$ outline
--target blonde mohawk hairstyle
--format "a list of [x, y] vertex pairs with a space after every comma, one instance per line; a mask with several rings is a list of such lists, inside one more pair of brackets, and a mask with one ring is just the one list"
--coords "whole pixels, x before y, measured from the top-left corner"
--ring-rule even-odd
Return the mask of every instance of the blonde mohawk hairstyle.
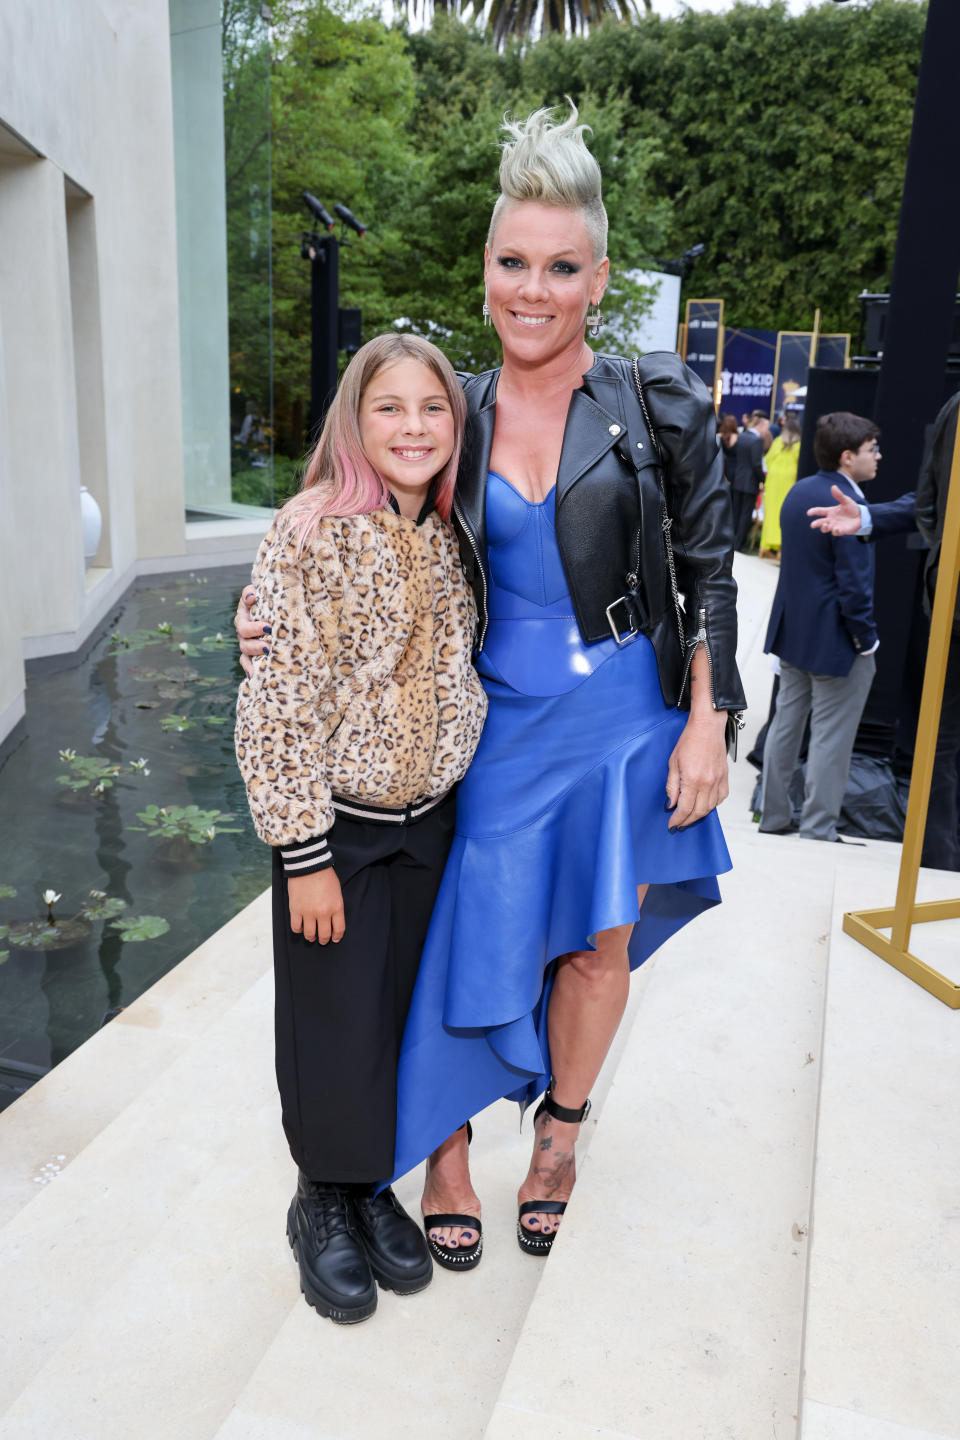
[[591, 127], [578, 122], [578, 110], [567, 96], [569, 112], [562, 121], [555, 121], [552, 108], [534, 110], [523, 122], [505, 116], [502, 128], [509, 138], [503, 142], [499, 178], [501, 194], [494, 208], [488, 234], [488, 245], [492, 245], [496, 226], [507, 205], [527, 201], [577, 210], [582, 214], [596, 261], [605, 257], [607, 242], [607, 216], [603, 205], [600, 167], [584, 142], [584, 132]]

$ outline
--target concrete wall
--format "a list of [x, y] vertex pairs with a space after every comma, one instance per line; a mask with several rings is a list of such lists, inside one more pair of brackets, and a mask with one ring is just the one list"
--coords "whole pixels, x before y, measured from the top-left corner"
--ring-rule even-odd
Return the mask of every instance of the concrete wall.
[[9, 428], [6, 398], [3, 327], [0, 322], [0, 573], [4, 578], [3, 585], [5, 620], [0, 629], [0, 741], [23, 717], [25, 680], [20, 633], [20, 599], [14, 569], [16, 550], [13, 522], [12, 493], [10, 483]]
[[[0, 4], [0, 396], [7, 420], [0, 427], [0, 553], [7, 607], [15, 589], [20, 600], [22, 655], [10, 641], [9, 608], [5, 613], [0, 679], [0, 728], [22, 685], [22, 657], [75, 650], [143, 564], [185, 556], [185, 539], [170, 24], [167, 0], [31, 0], [31, 4]], [[86, 484], [101, 505], [106, 522], [95, 569], [85, 574], [82, 556], [79, 485]]]
[[226, 195], [220, 0], [170, 0], [170, 17], [178, 235], [178, 259], [185, 488], [188, 507], [215, 507], [231, 500]]

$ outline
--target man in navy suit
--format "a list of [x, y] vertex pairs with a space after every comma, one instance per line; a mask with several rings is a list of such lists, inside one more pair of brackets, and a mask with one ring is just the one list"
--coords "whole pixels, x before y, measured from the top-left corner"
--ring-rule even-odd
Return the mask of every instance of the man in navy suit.
[[870, 420], [843, 411], [821, 416], [815, 433], [814, 452], [820, 471], [795, 483], [781, 509], [782, 548], [780, 573], [764, 650], [780, 657], [781, 675], [777, 709], [768, 734], [764, 752], [760, 831], [787, 834], [794, 828], [788, 789], [798, 758], [808, 716], [811, 724], [804, 799], [799, 832], [803, 838], [840, 842], [837, 828], [855, 736], [874, 675], [878, 639], [873, 612], [875, 553], [872, 546], [852, 543], [811, 527], [807, 511], [833, 503], [832, 488], [859, 504], [865, 499], [861, 487], [874, 478], [880, 456], [877, 427]]
[[[932, 613], [938, 574], [953, 454], [960, 411], [960, 391], [942, 407], [934, 422], [917, 489], [888, 503], [870, 507], [856, 503], [837, 489], [832, 490], [836, 505], [815, 507], [810, 511], [813, 527], [834, 535], [876, 538], [917, 527], [929, 547], [925, 570], [925, 609]], [[921, 863], [924, 867], [960, 871], [960, 832], [958, 828], [958, 770], [960, 766], [960, 592], [957, 594], [947, 666]]]

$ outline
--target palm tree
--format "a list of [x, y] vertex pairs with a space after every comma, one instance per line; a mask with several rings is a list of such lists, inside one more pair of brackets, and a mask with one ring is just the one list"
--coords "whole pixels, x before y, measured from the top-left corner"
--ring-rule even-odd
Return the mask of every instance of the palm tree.
[[[540, 33], [582, 34], [605, 18], [611, 17], [620, 20], [630, 20], [640, 12], [640, 0], [488, 0], [485, 10], [487, 22], [492, 28], [494, 41], [498, 45], [509, 36], [534, 38]], [[645, 14], [652, 14], [652, 0], [641, 0]]]
[[425, 24], [434, 11], [475, 18], [483, 17], [492, 29], [494, 41], [499, 46], [508, 37], [535, 38], [542, 33], [581, 34], [608, 16], [625, 21], [636, 17], [639, 13], [652, 14], [653, 0], [405, 0], [408, 17], [415, 24]]

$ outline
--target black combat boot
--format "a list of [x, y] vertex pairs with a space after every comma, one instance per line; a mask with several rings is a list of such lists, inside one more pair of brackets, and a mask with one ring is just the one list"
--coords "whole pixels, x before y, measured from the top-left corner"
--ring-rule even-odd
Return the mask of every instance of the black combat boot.
[[383, 1288], [405, 1295], [414, 1293], [426, 1287], [432, 1279], [433, 1263], [424, 1237], [415, 1221], [407, 1214], [389, 1187], [374, 1197], [371, 1188], [354, 1187], [352, 1199], [357, 1231], [374, 1276]]
[[334, 1184], [309, 1180], [300, 1171], [297, 1192], [288, 1210], [287, 1235], [299, 1265], [302, 1291], [308, 1303], [322, 1315], [342, 1324], [359, 1322], [373, 1315], [377, 1305], [377, 1286], [358, 1232], [348, 1189]]

